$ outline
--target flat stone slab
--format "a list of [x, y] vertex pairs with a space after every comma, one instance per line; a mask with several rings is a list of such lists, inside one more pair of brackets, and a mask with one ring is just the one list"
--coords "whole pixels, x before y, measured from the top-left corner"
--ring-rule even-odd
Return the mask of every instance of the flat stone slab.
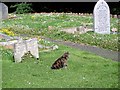
[[73, 34], [83, 34], [89, 32], [87, 31], [92, 31], [94, 30], [83, 26], [78, 26], [80, 27], [75, 27], [63, 29], [60, 31], [62, 31]]
[[75, 30], [76, 32], [76, 27], [72, 27], [74, 28], [69, 28], [63, 29], [60, 31], [65, 31], [65, 32], [74, 34]]
[[1, 33], [0, 34], [0, 38], [2, 38], [8, 41], [9, 40], [13, 39], [13, 37], [11, 37], [5, 34]]
[[18, 40], [14, 40], [12, 41], [4, 42], [0, 42], [0, 45], [4, 46], [7, 45], [12, 45], [18, 42]]

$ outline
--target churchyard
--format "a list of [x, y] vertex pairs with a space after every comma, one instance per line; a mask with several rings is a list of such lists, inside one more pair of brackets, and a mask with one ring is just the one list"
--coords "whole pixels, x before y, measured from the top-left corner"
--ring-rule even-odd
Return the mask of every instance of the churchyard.
[[[44, 13], [20, 14], [16, 14], [10, 13], [12, 14], [8, 14], [8, 18], [1, 20], [0, 33], [0, 47], [1, 59], [0, 59], [2, 74], [2, 88], [119, 88], [118, 82], [118, 78], [119, 72], [118, 73], [119, 62], [115, 61], [111, 59], [104, 58], [93, 53], [84, 51], [64, 45], [53, 42], [46, 40], [46, 38], [50, 38], [54, 40], [60, 40], [64, 42], [68, 41], [84, 45], [88, 45], [90, 46], [103, 48], [108, 50], [118, 52], [118, 37], [119, 33], [118, 28], [118, 18], [110, 18], [110, 31], [106, 32], [102, 34], [100, 33], [95, 33], [99, 31], [94, 32], [94, 25], [93, 14], [60, 13]], [[66, 51], [70, 52], [70, 56], [68, 60], [68, 66], [69, 67], [57, 70], [53, 70], [50, 68], [53, 62]], [[33, 44], [28, 41], [34, 38], [38, 39], [37, 40], [38, 44]], [[29, 54], [23, 56], [22, 52], [23, 53], [28, 51], [32, 51], [33, 57]], [[18, 61], [14, 62], [14, 57], [13, 59], [14, 54], [17, 54], [16, 58], [22, 58]], [[21, 39], [23, 43], [16, 43], [20, 41]], [[15, 50], [19, 50], [18, 54]], [[104, 22], [105, 26], [107, 24]]]

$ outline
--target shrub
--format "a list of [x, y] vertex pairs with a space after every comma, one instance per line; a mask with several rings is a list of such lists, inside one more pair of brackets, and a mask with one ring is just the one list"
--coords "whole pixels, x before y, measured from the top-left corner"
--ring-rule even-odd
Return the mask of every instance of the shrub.
[[32, 11], [33, 11], [31, 7], [32, 5], [33, 4], [28, 4], [25, 2], [26, 3], [14, 4], [16, 5], [11, 5], [10, 8], [16, 8], [16, 9], [15, 13], [19, 14], [28, 13]]
[[15, 34], [11, 31], [9, 29], [3, 28], [1, 30], [0, 28], [0, 32], [1, 32], [10, 36], [14, 36]]

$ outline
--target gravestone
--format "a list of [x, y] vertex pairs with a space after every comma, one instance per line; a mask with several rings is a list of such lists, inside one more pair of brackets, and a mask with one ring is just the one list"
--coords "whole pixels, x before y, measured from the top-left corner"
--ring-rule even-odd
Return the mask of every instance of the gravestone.
[[5, 19], [9, 18], [8, 17], [8, 8], [4, 3], [0, 3], [0, 20]]
[[33, 38], [33, 39], [26, 40], [27, 51], [31, 51], [30, 52], [35, 58], [39, 58], [39, 54], [38, 47], [37, 38]]
[[14, 45], [14, 55], [15, 63], [21, 62], [22, 60], [22, 55], [23, 57], [26, 52], [27, 52], [25, 43], [23, 42], [25, 41], [20, 41], [15, 44]]
[[110, 12], [108, 4], [103, 0], [99, 0], [96, 4], [94, 8], [93, 15], [94, 13], [94, 30], [96, 33], [105, 34], [110, 34]]
[[38, 59], [39, 58], [39, 54], [38, 47], [37, 38], [32, 38], [34, 39], [25, 40], [21, 40], [23, 39], [19, 40], [15, 45], [14, 43], [14, 55], [15, 63], [18, 63], [22, 61], [22, 57], [26, 54], [24, 53], [30, 52], [34, 57]]

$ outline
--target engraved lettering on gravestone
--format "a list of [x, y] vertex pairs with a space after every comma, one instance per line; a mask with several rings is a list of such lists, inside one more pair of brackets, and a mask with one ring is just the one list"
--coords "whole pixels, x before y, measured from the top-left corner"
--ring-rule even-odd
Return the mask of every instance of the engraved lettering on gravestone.
[[25, 53], [30, 52], [34, 57], [38, 59], [39, 57], [38, 45], [37, 40], [36, 38], [32, 38], [34, 39], [25, 40], [27, 41], [21, 40], [19, 40], [14, 46], [14, 58], [16, 63], [19, 62], [23, 61], [22, 60], [22, 56], [23, 57]]
[[94, 30], [96, 33], [105, 34], [110, 34], [110, 12], [109, 7], [105, 1], [103, 0], [99, 0], [95, 6], [94, 9], [94, 13], [93, 11], [94, 15]]

